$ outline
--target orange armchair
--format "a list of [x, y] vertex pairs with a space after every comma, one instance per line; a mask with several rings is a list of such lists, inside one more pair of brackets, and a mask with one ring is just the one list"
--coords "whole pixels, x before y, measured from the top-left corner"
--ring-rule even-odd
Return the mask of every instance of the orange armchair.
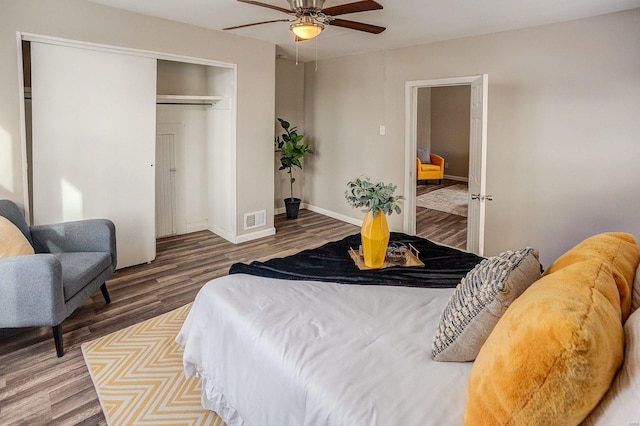
[[432, 179], [439, 179], [439, 185], [444, 177], [445, 161], [443, 157], [432, 153], [430, 153], [431, 164], [422, 163], [418, 157], [416, 157], [416, 181], [424, 180], [426, 185], [426, 181]]

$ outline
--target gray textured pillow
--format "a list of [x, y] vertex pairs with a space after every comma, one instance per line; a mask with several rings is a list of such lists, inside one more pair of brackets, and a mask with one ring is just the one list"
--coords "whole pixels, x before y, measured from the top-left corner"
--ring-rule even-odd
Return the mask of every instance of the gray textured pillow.
[[418, 149], [417, 150], [417, 155], [421, 162], [421, 163], [426, 164], [431, 164], [430, 155], [430, 151], [426, 149], [420, 149], [422, 148]]
[[437, 361], [473, 361], [498, 321], [513, 301], [541, 276], [538, 251], [528, 247], [514, 252], [508, 251], [492, 258], [485, 259], [466, 275], [457, 286], [442, 314], [432, 347], [432, 358]]

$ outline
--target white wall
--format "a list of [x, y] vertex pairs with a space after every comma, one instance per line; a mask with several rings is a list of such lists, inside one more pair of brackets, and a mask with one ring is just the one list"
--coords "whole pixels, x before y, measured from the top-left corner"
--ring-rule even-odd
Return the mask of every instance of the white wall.
[[[157, 108], [156, 120], [159, 130], [177, 131], [175, 142], [176, 168], [175, 176], [176, 202], [175, 232], [180, 234], [207, 229], [209, 219], [207, 196], [208, 192], [207, 135], [207, 110], [211, 106], [185, 105], [160, 105]], [[157, 95], [214, 95], [207, 85], [207, 72], [210, 67], [203, 65], [163, 60], [157, 60]]]
[[3, 83], [0, 87], [0, 198], [12, 199], [23, 206], [26, 189], [23, 181], [22, 122], [20, 117], [19, 72], [16, 32], [20, 31], [75, 40], [139, 49], [237, 64], [237, 147], [233, 156], [240, 170], [250, 171], [238, 175], [237, 181], [233, 183], [237, 188], [236, 214], [237, 234], [242, 235], [256, 230], [244, 231], [241, 225], [244, 213], [267, 209], [267, 223], [263, 229], [273, 228], [273, 188], [274, 174], [273, 163], [263, 161], [273, 155], [272, 145], [275, 89], [275, 45], [268, 43], [115, 9], [81, 0], [0, 0], [0, 79]]
[[207, 229], [208, 217], [208, 204], [207, 200], [208, 188], [207, 139], [207, 125], [206, 106], [188, 105], [158, 105], [156, 117], [157, 125], [162, 128], [168, 125], [179, 127], [179, 132], [176, 138], [176, 233], [181, 234]]
[[[307, 168], [305, 193], [308, 203], [341, 215], [361, 219], [362, 213], [348, 207], [343, 198], [345, 182], [364, 173], [378, 180], [395, 182], [404, 193], [404, 85], [406, 81], [475, 75], [489, 73], [487, 190], [495, 199], [487, 205], [486, 242], [485, 252], [489, 255], [527, 245], [539, 248], [544, 265], [587, 236], [604, 231], [626, 231], [640, 237], [640, 166], [640, 119], [640, 9], [565, 23], [321, 61], [316, 72], [314, 64], [307, 64], [305, 79], [306, 105], [306, 130], [314, 135], [315, 147], [320, 154], [312, 157], [312, 167]], [[393, 215], [389, 224], [395, 229], [401, 229], [402, 217]], [[386, 124], [386, 136], [378, 136], [378, 127]]]
[[[226, 191], [233, 182], [228, 182], [228, 178], [233, 172], [230, 168], [232, 157], [227, 143], [230, 138], [231, 120], [231, 100], [235, 95], [235, 84], [232, 68], [158, 60], [158, 74], [157, 93], [167, 95], [208, 95], [219, 96], [225, 98], [214, 106], [188, 105], [157, 105], [157, 126], [167, 125], [172, 127], [177, 125], [180, 130], [177, 138], [176, 155], [176, 233], [181, 234], [205, 229], [209, 229], [231, 239], [235, 232], [234, 221], [230, 207], [232, 201], [220, 202], [226, 197], [235, 193], [235, 189]], [[226, 118], [219, 120], [220, 115]]]

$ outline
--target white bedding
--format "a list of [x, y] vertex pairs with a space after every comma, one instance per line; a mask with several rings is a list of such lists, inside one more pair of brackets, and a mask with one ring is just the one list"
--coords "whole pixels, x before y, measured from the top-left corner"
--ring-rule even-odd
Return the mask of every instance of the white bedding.
[[184, 364], [187, 375], [198, 375], [203, 381], [203, 406], [216, 412], [230, 425], [268, 426], [333, 425], [459, 425], [463, 423], [467, 384], [472, 363], [443, 363], [430, 359], [431, 344], [442, 310], [453, 290], [350, 285], [304, 281], [287, 281], [237, 274], [210, 281], [200, 292], [177, 339], [184, 347]]

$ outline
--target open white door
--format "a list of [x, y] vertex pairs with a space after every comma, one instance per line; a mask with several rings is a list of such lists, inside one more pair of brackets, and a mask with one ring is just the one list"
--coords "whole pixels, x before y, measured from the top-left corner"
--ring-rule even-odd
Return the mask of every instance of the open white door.
[[91, 218], [109, 218], [116, 224], [118, 268], [149, 262], [155, 258], [155, 134], [156, 60], [151, 58], [66, 46], [32, 42], [33, 168], [33, 214], [35, 225]]
[[469, 191], [470, 195], [467, 228], [467, 250], [483, 256], [484, 249], [485, 201], [490, 200], [491, 196], [485, 195], [485, 170], [486, 166], [488, 74], [477, 76], [459, 77], [431, 80], [408, 81], [405, 86], [406, 100], [405, 127], [405, 196], [403, 232], [413, 235], [416, 233], [416, 222], [415, 199], [416, 195], [415, 168], [415, 163], [417, 143], [417, 98], [418, 88], [471, 85], [470, 114], [469, 181]]
[[471, 83], [471, 94], [470, 115], [471, 119], [470, 132], [469, 175], [468, 187], [470, 196], [468, 213], [467, 242], [467, 250], [482, 256], [484, 248], [485, 206], [485, 201], [491, 198], [486, 196], [486, 172], [485, 174], [487, 143], [487, 114], [488, 74], [480, 76]]

